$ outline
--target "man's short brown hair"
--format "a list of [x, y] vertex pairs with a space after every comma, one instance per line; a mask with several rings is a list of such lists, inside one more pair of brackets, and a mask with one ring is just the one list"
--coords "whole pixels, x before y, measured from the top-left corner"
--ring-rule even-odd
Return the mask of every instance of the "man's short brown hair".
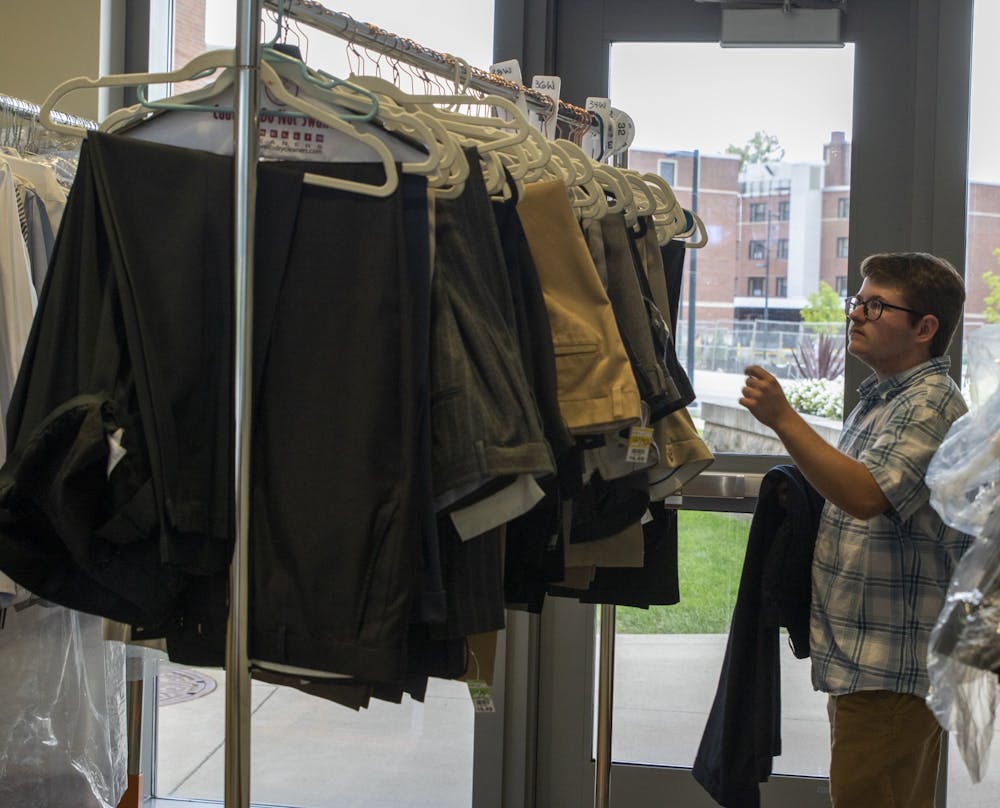
[[[904, 298], [905, 305], [921, 313], [934, 315], [940, 324], [930, 346], [931, 357], [941, 356], [948, 350], [962, 313], [965, 300], [965, 289], [963, 277], [949, 261], [927, 253], [915, 252], [873, 254], [864, 259], [861, 265], [861, 277], [898, 289]], [[911, 315], [912, 322], [916, 322], [916, 315]]]

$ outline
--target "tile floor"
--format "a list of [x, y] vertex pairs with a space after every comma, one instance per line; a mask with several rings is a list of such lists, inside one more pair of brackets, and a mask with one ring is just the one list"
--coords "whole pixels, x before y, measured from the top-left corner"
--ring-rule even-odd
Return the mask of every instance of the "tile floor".
[[[252, 797], [255, 805], [313, 808], [471, 808], [473, 711], [465, 685], [433, 679], [424, 704], [405, 700], [401, 706], [374, 701], [368, 710], [355, 712], [292, 689], [254, 682], [252, 689]], [[617, 640], [614, 736], [614, 760], [689, 767], [716, 687], [726, 638], [714, 635], [658, 636], [623, 635]], [[178, 801], [221, 801], [223, 791], [225, 686], [221, 670], [198, 672], [218, 683], [198, 697], [164, 705], [159, 712], [158, 767], [154, 808], [180, 808]], [[775, 760], [775, 773], [826, 775], [827, 731], [824, 697], [810, 689], [808, 663], [790, 657], [783, 671], [783, 734], [785, 753]], [[1000, 803], [1000, 738], [992, 746], [991, 769], [982, 783], [974, 785], [952, 744], [949, 806], [956, 808], [993, 808]]]

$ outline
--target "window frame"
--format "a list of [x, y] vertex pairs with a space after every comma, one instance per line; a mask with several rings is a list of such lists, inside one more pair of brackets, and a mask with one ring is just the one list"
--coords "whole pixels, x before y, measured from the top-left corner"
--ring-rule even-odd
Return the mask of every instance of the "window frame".
[[[672, 159], [666, 159], [660, 158], [657, 162], [657, 173], [668, 185], [673, 186], [676, 184], [677, 167], [677, 161]], [[669, 172], [670, 176], [665, 176], [664, 171], [665, 168], [670, 168]]]

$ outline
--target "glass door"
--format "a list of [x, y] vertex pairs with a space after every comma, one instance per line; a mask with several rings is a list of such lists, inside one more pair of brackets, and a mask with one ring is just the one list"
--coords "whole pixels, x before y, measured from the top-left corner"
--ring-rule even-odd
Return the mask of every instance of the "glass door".
[[[630, 167], [664, 177], [684, 207], [696, 211], [708, 227], [708, 246], [687, 252], [675, 342], [698, 398], [690, 409], [700, 432], [718, 460], [677, 498], [680, 602], [673, 606], [616, 609], [611, 805], [716, 805], [690, 773], [717, 687], [759, 483], [767, 468], [788, 461], [779, 440], [738, 405], [747, 365], [760, 364], [778, 376], [791, 402], [829, 442], [836, 443], [844, 413], [844, 296], [847, 292], [854, 49], [725, 50], [712, 43], [615, 43], [610, 50], [611, 103], [635, 119], [636, 137], [628, 158]], [[593, 805], [600, 610], [551, 598], [543, 615], [543, 704], [538, 805]], [[774, 759], [772, 779], [761, 789], [768, 805], [828, 806], [829, 735], [825, 696], [812, 691], [809, 661], [796, 659], [784, 641], [781, 646], [782, 754]], [[688, 75], [690, 92], [672, 94], [664, 81]], [[584, 685], [570, 680], [579, 668], [587, 670]]]

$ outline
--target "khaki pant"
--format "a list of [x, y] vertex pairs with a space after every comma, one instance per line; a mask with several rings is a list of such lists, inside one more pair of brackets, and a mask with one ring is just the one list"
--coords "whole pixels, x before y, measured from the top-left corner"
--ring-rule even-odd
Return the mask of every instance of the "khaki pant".
[[922, 698], [885, 691], [864, 691], [842, 696], [830, 696], [828, 704], [832, 745], [830, 779], [833, 808], [934, 808], [937, 776], [943, 732]]
[[557, 180], [527, 184], [517, 208], [539, 279], [550, 322], [555, 358], [559, 407], [567, 427], [573, 434], [599, 434], [618, 430], [638, 422], [641, 414], [639, 390], [610, 302], [579, 225], [570, 206], [565, 186]]

